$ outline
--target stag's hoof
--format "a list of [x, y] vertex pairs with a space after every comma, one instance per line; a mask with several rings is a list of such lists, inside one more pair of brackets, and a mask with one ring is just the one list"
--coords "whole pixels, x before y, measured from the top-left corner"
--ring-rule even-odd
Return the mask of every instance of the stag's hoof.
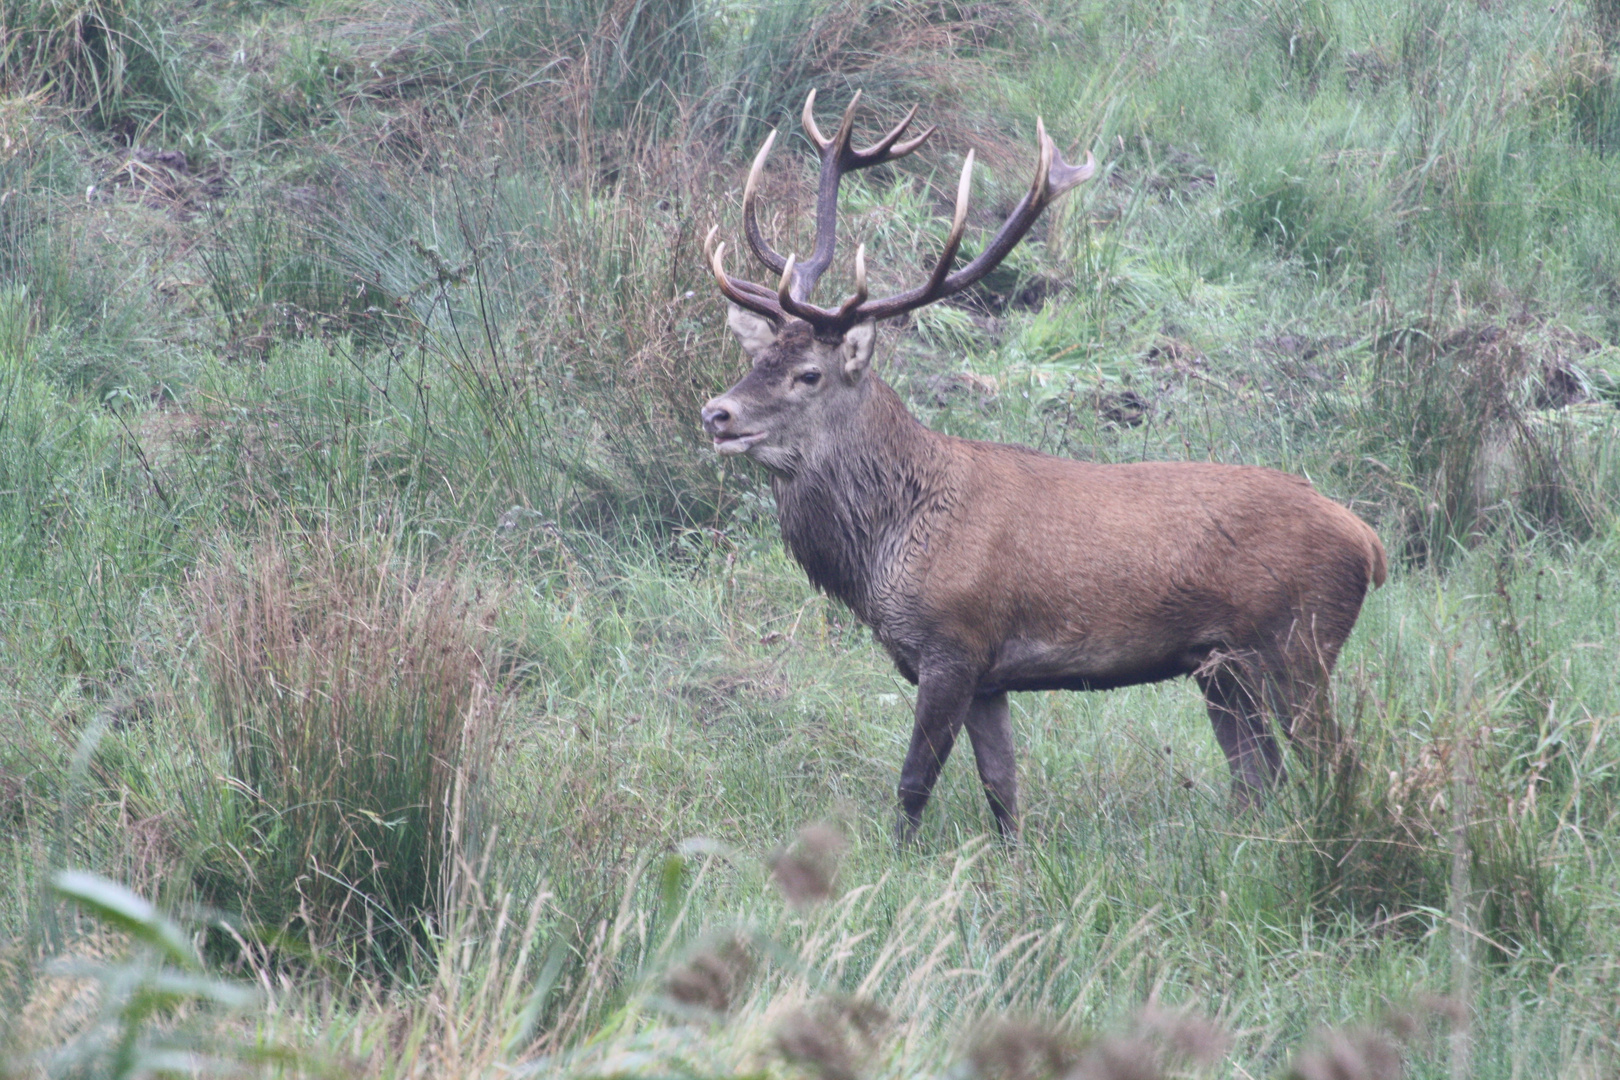
[[920, 826], [920, 819], [912, 818], [902, 811], [898, 816], [894, 832], [896, 847], [902, 851], [915, 850], [919, 845], [918, 837]]

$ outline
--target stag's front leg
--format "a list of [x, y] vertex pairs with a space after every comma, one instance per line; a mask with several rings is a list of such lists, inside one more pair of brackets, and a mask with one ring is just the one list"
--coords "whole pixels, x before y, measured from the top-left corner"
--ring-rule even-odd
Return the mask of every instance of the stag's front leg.
[[981, 780], [1000, 835], [1005, 840], [1016, 841], [1019, 829], [1018, 817], [1016, 763], [1008, 698], [1005, 692], [974, 698], [967, 715], [966, 724]]
[[912, 739], [901, 773], [898, 790], [899, 808], [896, 835], [902, 846], [915, 838], [923, 810], [966, 717], [972, 699], [973, 681], [955, 668], [920, 671]]

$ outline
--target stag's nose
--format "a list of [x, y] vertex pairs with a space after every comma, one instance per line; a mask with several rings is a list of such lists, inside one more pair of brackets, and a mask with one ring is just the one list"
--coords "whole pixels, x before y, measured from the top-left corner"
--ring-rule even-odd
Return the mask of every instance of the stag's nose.
[[707, 403], [702, 409], [701, 416], [704, 429], [711, 436], [723, 435], [733, 420], [733, 413], [724, 398], [716, 398]]

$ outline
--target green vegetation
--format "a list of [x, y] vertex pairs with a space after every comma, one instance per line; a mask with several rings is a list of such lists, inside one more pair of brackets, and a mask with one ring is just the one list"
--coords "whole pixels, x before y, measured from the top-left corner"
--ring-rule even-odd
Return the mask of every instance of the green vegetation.
[[[1123, 1076], [1453, 1076], [1609, 1076], [1619, 1058], [1620, 816], [1620, 5], [1432, 0], [1126, 0], [542, 0], [0, 1], [0, 1076], [128, 1076], [235, 1069], [288, 1075]], [[847, 612], [812, 592], [779, 547], [763, 476], [706, 448], [695, 413], [742, 369], [699, 255], [710, 224], [739, 236], [741, 179], [760, 137], [783, 129], [762, 194], [779, 248], [807, 248], [813, 172], [795, 117], [812, 86], [828, 118], [859, 87], [872, 130], [913, 102], [942, 130], [917, 157], [846, 185], [841, 273], [864, 240], [877, 293], [915, 281], [936, 255], [963, 153], [979, 150], [973, 228], [994, 227], [1027, 182], [1035, 121], [1104, 165], [983, 288], [880, 334], [879, 368], [933, 427], [1088, 459], [1203, 458], [1296, 470], [1376, 524], [1395, 564], [1341, 660], [1335, 695], [1365, 767], [1350, 777], [1297, 779], [1262, 814], [1230, 817], [1224, 766], [1190, 684], [1017, 699], [1026, 841], [1000, 848], [967, 763], [949, 765], [913, 852], [888, 839], [911, 694]]]

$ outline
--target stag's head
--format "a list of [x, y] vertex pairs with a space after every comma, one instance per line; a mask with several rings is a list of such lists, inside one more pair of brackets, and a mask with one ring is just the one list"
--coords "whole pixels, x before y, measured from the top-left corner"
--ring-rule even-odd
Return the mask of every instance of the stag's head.
[[779, 277], [776, 289], [729, 276], [724, 267], [726, 244], [716, 242], [718, 227], [710, 230], [704, 250], [722, 293], [730, 300], [728, 323], [753, 363], [744, 379], [703, 407], [702, 421], [720, 453], [746, 453], [775, 471], [790, 473], [820, 445], [839, 439], [843, 427], [854, 420], [865, 392], [877, 321], [909, 312], [967, 289], [996, 267], [1025, 235], [1048, 204], [1095, 173], [1095, 163], [1089, 151], [1082, 166], [1068, 166], [1037, 119], [1038, 158], [1031, 187], [977, 257], [952, 272], [965, 229], [974, 155], [968, 152], [958, 186], [953, 223], [942, 254], [926, 283], [880, 300], [868, 297], [864, 245], [856, 250], [854, 292], [834, 309], [817, 306], [809, 298], [835, 255], [838, 190], [842, 174], [906, 157], [935, 131], [934, 126], [903, 142], [917, 109], [870, 147], [857, 150], [850, 144], [859, 91], [850, 102], [835, 137], [825, 138], [814, 121], [814, 90], [806, 100], [802, 117], [806, 133], [821, 152], [814, 248], [802, 265], [792, 253], [784, 257], [770, 246], [757, 223], [756, 196], [763, 167], [777, 134], [768, 135], [749, 172], [743, 200], [744, 231], [754, 258]]

